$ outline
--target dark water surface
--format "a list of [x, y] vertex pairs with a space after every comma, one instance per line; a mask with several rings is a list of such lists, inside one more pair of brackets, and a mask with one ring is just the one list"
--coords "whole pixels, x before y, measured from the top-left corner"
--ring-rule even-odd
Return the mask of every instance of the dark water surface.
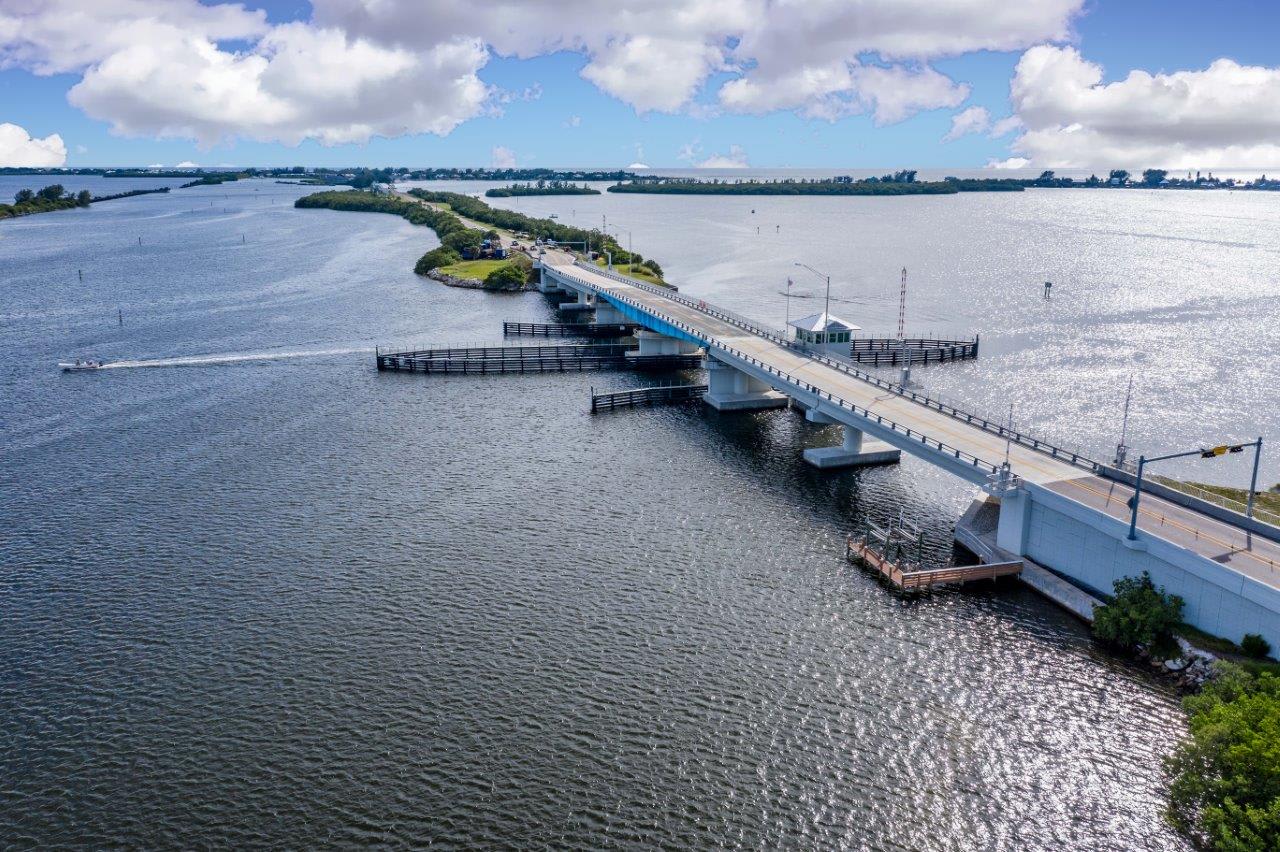
[[[1096, 652], [1080, 624], [1017, 586], [900, 602], [842, 559], [842, 534], [863, 518], [905, 513], [928, 526], [933, 557], [948, 555], [951, 525], [972, 496], [967, 488], [911, 458], [898, 467], [829, 475], [807, 469], [799, 452], [838, 438], [789, 411], [723, 416], [692, 406], [589, 416], [589, 389], [634, 384], [623, 374], [432, 378], [376, 373], [369, 348], [376, 342], [497, 340], [501, 320], [551, 320], [545, 297], [451, 290], [414, 277], [411, 265], [435, 238], [393, 217], [292, 209], [303, 188], [261, 181], [148, 196], [0, 224], [0, 845], [307, 847], [375, 843], [404, 846], [972, 849], [1169, 849], [1182, 845], [1163, 825], [1161, 761], [1183, 729], [1173, 695]], [[136, 366], [80, 375], [60, 375], [53, 364], [70, 357], [122, 359]]]

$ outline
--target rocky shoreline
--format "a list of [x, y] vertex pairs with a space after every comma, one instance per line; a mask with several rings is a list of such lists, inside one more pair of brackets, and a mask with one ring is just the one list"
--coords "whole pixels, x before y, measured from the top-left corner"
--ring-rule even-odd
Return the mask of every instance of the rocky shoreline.
[[535, 284], [527, 282], [518, 287], [487, 287], [483, 280], [472, 278], [461, 278], [443, 273], [438, 268], [427, 271], [426, 276], [447, 286], [465, 289], [473, 289], [486, 290], [490, 292], [518, 292], [529, 291], [537, 289]]

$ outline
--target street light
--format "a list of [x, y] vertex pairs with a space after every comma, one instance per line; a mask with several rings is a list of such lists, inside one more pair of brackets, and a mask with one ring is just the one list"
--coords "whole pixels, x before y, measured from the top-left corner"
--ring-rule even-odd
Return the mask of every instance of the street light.
[[606, 226], [621, 231], [626, 231], [628, 238], [628, 251], [629, 257], [628, 272], [634, 272], [634, 254], [632, 248], [633, 244], [632, 239], [632, 234], [631, 230], [615, 224], [614, 225]]
[[823, 318], [823, 340], [824, 346], [827, 342], [827, 326], [830, 321], [829, 309], [830, 295], [830, 276], [820, 272], [807, 264], [798, 261], [793, 264], [804, 268], [826, 281], [826, 293]]
[[1257, 441], [1231, 445], [1219, 445], [1214, 447], [1164, 455], [1151, 458], [1140, 456], [1137, 468], [1135, 490], [1129, 504], [1131, 508], [1131, 520], [1127, 538], [1132, 541], [1137, 539], [1136, 532], [1139, 501], [1143, 479], [1144, 469], [1147, 464], [1160, 461], [1196, 456], [1203, 458], [1213, 458], [1230, 453], [1239, 453], [1250, 447], [1255, 448], [1255, 457], [1246, 509], [1246, 517], [1252, 519], [1262, 441], [1260, 436]]

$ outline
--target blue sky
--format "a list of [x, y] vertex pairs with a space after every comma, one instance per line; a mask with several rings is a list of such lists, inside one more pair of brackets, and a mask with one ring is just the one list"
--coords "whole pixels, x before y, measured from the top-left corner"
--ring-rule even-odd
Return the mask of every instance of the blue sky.
[[[711, 70], [679, 109], [642, 109], [653, 90], [632, 93], [634, 68], [610, 89], [582, 77], [593, 50], [535, 50], [527, 59], [499, 56], [481, 32], [488, 52], [474, 74], [490, 90], [484, 104], [443, 133], [410, 132], [389, 139], [375, 131], [362, 143], [331, 144], [305, 137], [295, 146], [252, 124], [214, 123], [217, 140], [191, 138], [200, 130], [174, 129], [172, 114], [155, 105], [122, 103], [129, 90], [102, 87], [73, 106], [67, 92], [117, 59], [99, 56], [54, 73], [11, 45], [0, 73], [0, 122], [15, 125], [34, 138], [59, 137], [69, 166], [196, 162], [202, 165], [486, 165], [513, 157], [520, 166], [624, 166], [638, 160], [655, 167], [686, 167], [727, 155], [755, 167], [974, 168], [1005, 161], [1012, 165], [1084, 165], [1094, 149], [1114, 159], [1166, 157], [1169, 165], [1265, 166], [1275, 154], [1266, 125], [1232, 135], [1235, 122], [1223, 115], [1221, 139], [1195, 124], [1196, 101], [1187, 103], [1184, 126], [1167, 127], [1158, 117], [1132, 134], [1118, 131], [1107, 104], [1126, 98], [1143, 99], [1142, 91], [1114, 89], [1104, 104], [1099, 89], [1124, 80], [1135, 68], [1155, 74], [1204, 71], [1220, 58], [1273, 70], [1280, 58], [1273, 35], [1280, 30], [1280, 4], [1250, 1], [1217, 3], [1091, 0], [1066, 17], [1071, 32], [1064, 38], [1035, 38], [1010, 50], [923, 51], [920, 57], [888, 55], [851, 41], [845, 64], [898, 67], [911, 74], [926, 69], [948, 78], [953, 90], [930, 95], [946, 105], [918, 104], [902, 120], [878, 121], [868, 95], [850, 89], [778, 108], [727, 109], [717, 98], [723, 84], [754, 70], [754, 56], [734, 69]], [[1048, 94], [1089, 64], [1101, 65], [1103, 79], [1084, 94], [1100, 102], [1095, 108], [1071, 102], [1046, 107], [1039, 93], [1011, 103], [1010, 86], [1027, 51], [1039, 44], [1055, 45], [1040, 58], [1056, 70], [1035, 76]], [[287, 0], [245, 5], [265, 11], [269, 25], [313, 22], [311, 4]], [[1022, 143], [1018, 129], [994, 139], [986, 128], [1003, 118], [1024, 113], [1040, 123]], [[1236, 77], [1190, 77], [1202, 100], [1240, 88]], [[956, 115], [975, 106], [987, 111], [970, 116], [980, 129], [943, 142]], [[1269, 79], [1240, 112], [1280, 111]], [[217, 40], [226, 53], [254, 51], [254, 38]], [[813, 115], [850, 99], [863, 104], [832, 116]], [[738, 36], [712, 35], [733, 50]], [[23, 6], [23, 0], [0, 0], [0, 16], [11, 2]], [[76, 0], [57, 0], [69, 11]], [[1093, 135], [1085, 143], [1076, 126]], [[609, 49], [599, 40], [595, 57]], [[1250, 162], [1212, 162], [1216, 157]], [[406, 91], [429, 88], [429, 80]], [[51, 53], [64, 47], [36, 46]], [[1127, 137], [1142, 135], [1140, 147]]]

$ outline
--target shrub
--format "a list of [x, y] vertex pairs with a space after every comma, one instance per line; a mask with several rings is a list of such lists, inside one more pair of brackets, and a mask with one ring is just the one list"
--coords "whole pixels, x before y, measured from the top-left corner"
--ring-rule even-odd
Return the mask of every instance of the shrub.
[[1280, 849], [1280, 678], [1266, 672], [1253, 676], [1234, 664], [1216, 663], [1217, 675], [1199, 694], [1184, 699], [1184, 707], [1188, 713], [1190, 736], [1166, 762], [1172, 778], [1168, 816], [1173, 825], [1193, 837], [1199, 845], [1221, 850]]
[[462, 228], [441, 236], [442, 245], [460, 253], [465, 248], [478, 248], [484, 238], [483, 232], [475, 229]]
[[1270, 654], [1271, 648], [1269, 642], [1259, 634], [1245, 634], [1240, 643], [1241, 650], [1248, 656], [1259, 659], [1265, 658]]
[[1165, 594], [1164, 590], [1155, 587], [1148, 573], [1144, 571], [1140, 577], [1126, 577], [1114, 582], [1114, 599], [1094, 611], [1093, 633], [1099, 639], [1116, 647], [1130, 650], [1140, 645], [1150, 648], [1155, 656], [1167, 656], [1171, 651], [1173, 631], [1182, 620], [1183, 601], [1179, 596]]
[[496, 269], [485, 278], [484, 285], [486, 289], [520, 289], [526, 281], [526, 272], [515, 264], [506, 264]]
[[450, 265], [461, 261], [462, 259], [459, 253], [445, 246], [441, 246], [426, 253], [416, 262], [414, 272], [420, 275], [425, 275], [433, 269]]
[[640, 264], [654, 273], [653, 274], [659, 278], [663, 278], [663, 273], [659, 264], [654, 259], [649, 259]]

